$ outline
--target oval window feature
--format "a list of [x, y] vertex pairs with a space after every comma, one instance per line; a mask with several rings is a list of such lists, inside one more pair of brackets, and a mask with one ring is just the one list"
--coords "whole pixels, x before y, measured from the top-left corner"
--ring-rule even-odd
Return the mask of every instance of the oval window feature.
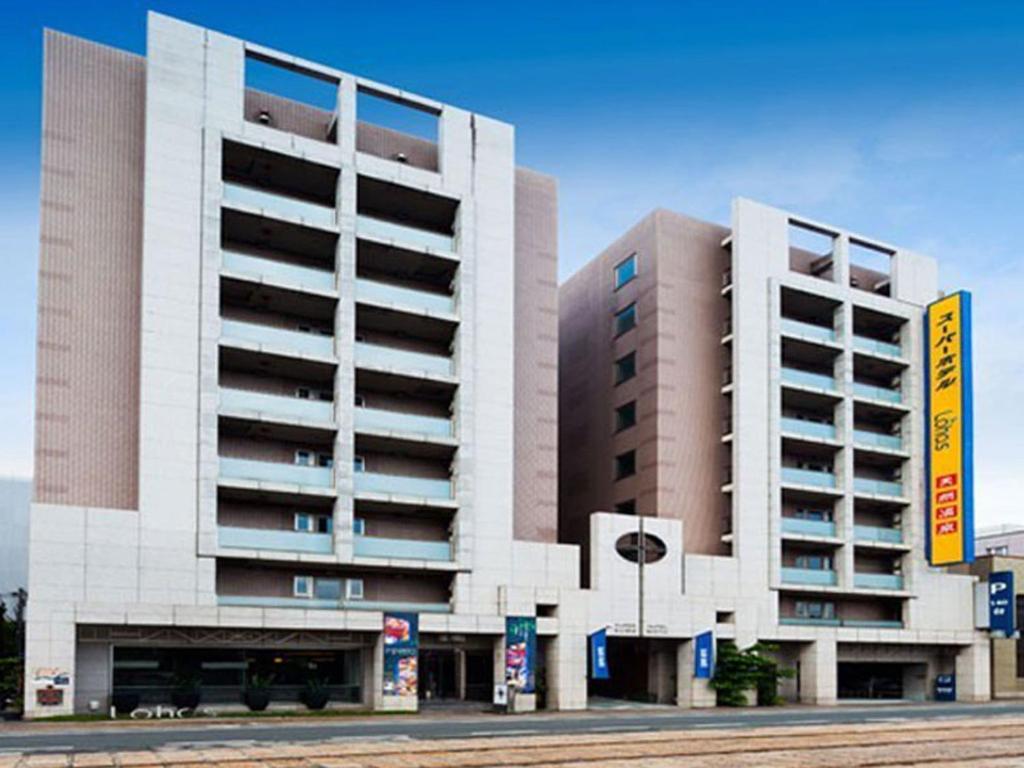
[[657, 562], [665, 557], [667, 553], [667, 547], [664, 541], [652, 534], [641, 534], [636, 531], [619, 536], [615, 544], [616, 553], [630, 562], [638, 563], [642, 562], [646, 564]]

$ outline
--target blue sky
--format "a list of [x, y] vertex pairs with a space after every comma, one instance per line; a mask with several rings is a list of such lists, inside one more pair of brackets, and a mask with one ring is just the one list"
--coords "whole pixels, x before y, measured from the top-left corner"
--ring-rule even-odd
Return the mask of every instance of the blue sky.
[[801, 2], [551, 3], [393, 3], [306, 2], [38, 2], [0, 11], [3, 110], [0, 114], [0, 258], [3, 262], [0, 318], [0, 474], [30, 473], [35, 275], [37, 253], [41, 32], [44, 25], [142, 53], [147, 7], [509, 121], [517, 126], [519, 163], [556, 175], [560, 182], [560, 257], [564, 277], [649, 210], [659, 206], [726, 223], [731, 196], [745, 195], [938, 257], [943, 285], [975, 292], [978, 512], [980, 523], [1023, 522], [1024, 468], [1018, 437], [1024, 434], [1024, 254], [1024, 4], [1016, 2]]

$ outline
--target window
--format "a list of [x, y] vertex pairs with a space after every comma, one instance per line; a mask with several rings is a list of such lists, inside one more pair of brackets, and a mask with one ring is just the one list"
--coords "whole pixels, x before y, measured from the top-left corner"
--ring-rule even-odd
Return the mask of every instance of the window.
[[312, 399], [312, 393], [310, 389], [305, 387], [299, 387], [296, 391], [296, 396], [301, 399]]
[[814, 570], [832, 570], [831, 557], [826, 555], [800, 555], [795, 558], [795, 567], [803, 569]]
[[1009, 549], [1008, 545], [998, 545], [994, 546], [986, 547], [986, 554], [991, 555], [1000, 555], [1004, 556], [1009, 554]]
[[346, 598], [350, 600], [362, 600], [364, 596], [364, 583], [362, 579], [354, 578], [346, 580]]
[[630, 499], [614, 504], [614, 513], [622, 515], [636, 515], [636, 503], [634, 499]]
[[636, 453], [634, 449], [625, 453], [618, 455], [615, 459], [615, 479], [618, 480], [634, 475], [636, 471]]
[[353, 519], [353, 533], [356, 535], [365, 535], [365, 519], [357, 517]]
[[829, 522], [832, 520], [832, 513], [828, 510], [808, 508], [799, 508], [795, 510], [794, 517], [798, 519]]
[[627, 332], [635, 327], [637, 323], [637, 313], [635, 301], [615, 314], [614, 321], [614, 332], [615, 336], [619, 336]]
[[356, 393], [354, 396], [354, 405], [357, 407], [361, 407], [365, 405], [365, 400], [363, 394]]
[[356, 455], [353, 459], [353, 471], [358, 473], [365, 471], [365, 461], [364, 457]]
[[326, 578], [316, 578], [314, 585], [314, 596], [319, 600], [341, 600], [342, 583], [340, 579]]
[[637, 265], [636, 254], [632, 254], [626, 259], [618, 264], [614, 269], [614, 281], [615, 289], [620, 288], [634, 279], [637, 274]]
[[614, 366], [614, 384], [618, 385], [633, 378], [636, 374], [636, 359], [635, 352], [631, 352], [615, 361]]
[[327, 454], [319, 453], [315, 455], [317, 460], [316, 462], [317, 466], [324, 468], [329, 468], [333, 467], [333, 458]]
[[300, 532], [311, 532], [313, 528], [312, 516], [306, 513], [296, 513], [294, 517], [294, 530]]
[[797, 601], [795, 605], [795, 613], [797, 617], [812, 619], [833, 619], [835, 616], [835, 608], [834, 603], [830, 602], [814, 601]]
[[298, 465], [309, 466], [314, 465], [314, 455], [311, 451], [300, 450], [295, 452], [295, 458], [294, 463]]
[[310, 576], [295, 576], [293, 580], [293, 595], [296, 597], [310, 598], [313, 594], [313, 578]]
[[636, 415], [636, 401], [634, 400], [615, 409], [615, 431], [619, 432], [632, 427], [636, 425], [637, 420]]

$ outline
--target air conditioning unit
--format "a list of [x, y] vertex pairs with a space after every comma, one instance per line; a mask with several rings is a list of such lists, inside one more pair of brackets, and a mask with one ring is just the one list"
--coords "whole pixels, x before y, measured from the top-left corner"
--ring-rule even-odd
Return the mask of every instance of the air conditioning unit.
[[345, 583], [345, 596], [347, 600], [362, 600], [364, 596], [364, 583], [362, 579], [347, 579]]

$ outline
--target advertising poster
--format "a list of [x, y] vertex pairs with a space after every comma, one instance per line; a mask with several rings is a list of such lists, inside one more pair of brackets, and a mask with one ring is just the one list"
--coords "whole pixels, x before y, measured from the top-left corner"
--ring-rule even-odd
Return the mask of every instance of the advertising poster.
[[536, 639], [536, 619], [532, 617], [506, 617], [506, 683], [521, 693], [535, 693]]
[[973, 457], [971, 335], [971, 295], [963, 290], [928, 305], [925, 321], [927, 472], [928, 515], [926, 533], [928, 559], [931, 565], [949, 565], [973, 561], [974, 536], [973, 525]]
[[384, 675], [383, 688], [385, 696], [416, 697], [418, 689], [418, 615], [413, 613], [385, 613], [384, 618], [383, 636], [384, 640]]

